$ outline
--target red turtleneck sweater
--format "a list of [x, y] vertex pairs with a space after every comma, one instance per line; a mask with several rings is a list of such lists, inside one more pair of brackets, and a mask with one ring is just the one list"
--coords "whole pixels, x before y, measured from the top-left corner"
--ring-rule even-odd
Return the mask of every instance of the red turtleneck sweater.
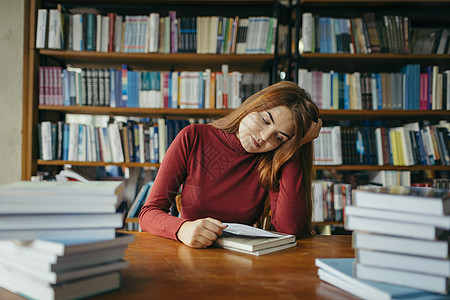
[[[205, 124], [189, 125], [181, 130], [167, 151], [158, 172], [148, 198], [139, 215], [140, 225], [143, 230], [166, 238], [177, 239], [176, 234], [183, 222], [207, 217], [211, 217], [224, 222], [233, 222], [253, 225], [261, 215], [267, 190], [259, 186], [259, 175], [257, 169], [259, 155], [246, 152], [237, 137], [233, 134], [229, 134]], [[302, 173], [297, 153], [283, 167], [280, 182], [280, 192], [269, 192], [271, 203], [272, 222], [277, 231], [292, 234], [298, 234], [302, 232], [306, 219], [306, 205], [301, 187]], [[170, 207], [174, 201], [181, 184], [183, 184], [181, 196], [181, 217], [175, 217], [168, 214]]]

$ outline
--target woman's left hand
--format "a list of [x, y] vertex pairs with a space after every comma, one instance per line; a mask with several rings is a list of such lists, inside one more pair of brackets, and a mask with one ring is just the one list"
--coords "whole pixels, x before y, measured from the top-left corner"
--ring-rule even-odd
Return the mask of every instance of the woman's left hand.
[[305, 135], [302, 139], [300, 143], [300, 147], [307, 143], [311, 142], [319, 136], [319, 133], [322, 127], [322, 120], [318, 118], [318, 122], [312, 122], [311, 125]]

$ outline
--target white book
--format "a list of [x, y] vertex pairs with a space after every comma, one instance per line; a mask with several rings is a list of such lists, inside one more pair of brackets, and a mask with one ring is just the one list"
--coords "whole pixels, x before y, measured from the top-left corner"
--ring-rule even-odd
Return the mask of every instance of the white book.
[[363, 207], [351, 206], [346, 206], [345, 211], [346, 216], [353, 216], [373, 218], [384, 220], [398, 221], [407, 222], [430, 225], [435, 226], [439, 228], [450, 230], [450, 215], [444, 216], [437, 216], [415, 213], [404, 212], [396, 211], [392, 211], [388, 209], [376, 209]]
[[110, 140], [107, 127], [100, 127], [102, 128], [98, 128], [100, 141], [101, 147], [100, 151], [101, 151], [104, 163], [105, 162], [112, 162], [112, 156]]
[[313, 22], [312, 13], [307, 12], [309, 13], [303, 13], [302, 16], [302, 36], [303, 48], [303, 52], [311, 52], [312, 48], [312, 42]]
[[48, 48], [51, 49], [60, 49], [62, 48], [61, 37], [60, 33], [62, 28], [61, 27], [61, 15], [58, 9], [50, 9], [49, 12], [49, 19], [48, 28], [49, 26], [48, 35]]
[[372, 187], [355, 190], [354, 205], [357, 206], [381, 209], [389, 208], [389, 210], [400, 211], [423, 214], [436, 215], [446, 215], [450, 214], [450, 191], [448, 190], [430, 188], [393, 186], [389, 186], [387, 187]]
[[121, 52], [122, 50], [122, 43], [123, 45], [122, 36], [122, 23], [123, 17], [120, 15], [116, 15], [114, 27], [115, 37], [114, 36], [115, 48], [115, 52]]
[[109, 29], [110, 31], [109, 24], [109, 17], [107, 16], [102, 16], [101, 21], [102, 19], [101, 32], [101, 42], [100, 49], [101, 47], [101, 52], [108, 52], [109, 38]]
[[23, 276], [31, 280], [43, 285], [58, 284], [63, 284], [70, 281], [79, 280], [90, 277], [112, 272], [119, 271], [129, 265], [128, 261], [120, 260], [116, 260], [118, 261], [109, 262], [83, 268], [77, 268], [72, 270], [68, 270], [59, 272], [49, 271], [38, 271], [28, 268], [19, 269], [14, 267], [14, 265], [3, 265], [3, 267], [7, 267], [9, 269], [14, 273], [18, 273]]
[[446, 237], [448, 235], [448, 231], [439, 229], [432, 225], [419, 224], [415, 223], [385, 220], [350, 215], [346, 216], [345, 227], [348, 230], [354, 230], [365, 231], [378, 234], [382, 234], [406, 237], [430, 240], [435, 240]]
[[449, 255], [449, 244], [447, 240], [440, 240], [434, 241], [415, 239], [393, 236], [373, 234], [365, 232], [355, 231], [353, 234], [353, 247], [360, 249], [369, 249], [389, 252], [410, 255], [416, 255], [444, 259], [448, 259]]
[[139, 143], [140, 147], [139, 148], [139, 158], [141, 163], [145, 163], [145, 155], [144, 146], [145, 142], [144, 135], [144, 126], [142, 123], [138, 123], [138, 127]]
[[159, 148], [159, 163], [161, 163], [165, 154], [167, 146], [166, 137], [167, 130], [166, 125], [165, 119], [161, 118], [159, 118], [157, 122], [158, 122], [158, 128]]
[[323, 187], [322, 182], [318, 181], [314, 181], [313, 184], [313, 207], [312, 212], [313, 210], [312, 218], [312, 222], [324, 222], [323, 205]]
[[331, 84], [331, 74], [327, 72], [323, 72], [322, 75], [322, 87], [321, 85], [322, 91], [322, 109], [331, 109], [331, 93], [332, 89]]
[[159, 13], [151, 13], [149, 17], [149, 35], [148, 48], [148, 52], [153, 53], [154, 53], [158, 52], [159, 46], [158, 41], [159, 43], [159, 29], [160, 17]]
[[355, 274], [357, 278], [382, 282], [415, 288], [431, 292], [446, 294], [448, 291], [448, 286], [449, 282], [447, 277], [443, 276], [437, 276], [412, 272], [408, 271], [403, 271], [386, 268], [375, 267], [356, 263], [355, 268]]
[[30, 193], [30, 195], [44, 194], [65, 195], [69, 194], [80, 195], [95, 195], [99, 196], [118, 195], [124, 191], [124, 183], [121, 181], [106, 181], [72, 182], [42, 181], [18, 181], [12, 183], [0, 186], [0, 196], [9, 195], [13, 196], [17, 194]]
[[47, 23], [47, 16], [48, 12], [47, 9], [38, 9], [38, 17], [36, 29], [36, 42], [35, 47], [39, 49], [40, 48], [44, 48], [46, 47], [46, 43]]
[[206, 67], [204, 74], [205, 89], [204, 98], [205, 99], [204, 104], [204, 108], [206, 109], [210, 109], [210, 101], [209, 101], [211, 93], [211, 69], [207, 68]]
[[114, 213], [112, 214], [35, 214], [3, 215], [0, 219], [0, 233], [4, 230], [18, 230], [51, 229], [65, 229], [88, 228], [106, 228], [108, 227], [119, 228], [123, 226], [122, 213]]
[[34, 251], [34, 253], [29, 251], [19, 251], [25, 249], [16, 249], [13, 247], [6, 247], [1, 244], [6, 243], [10, 241], [0, 241], [0, 248], [2, 252], [2, 256], [0, 256], [0, 265], [9, 266], [22, 272], [28, 272], [28, 270], [32, 270], [34, 272], [62, 272], [77, 269], [89, 267], [123, 259], [127, 246], [116, 247], [104, 249], [97, 251], [90, 251], [72, 255], [64, 256], [57, 256], [41, 251]]
[[27, 204], [25, 205], [21, 203], [0, 203], [0, 214], [35, 214], [42, 213], [40, 214], [69, 213], [112, 213], [116, 212], [117, 206], [116, 204], [91, 204], [87, 205], [86, 203], [67, 203], [64, 205], [55, 205], [55, 203], [39, 203], [35, 203]]
[[120, 137], [119, 129], [117, 123], [110, 123], [108, 126], [108, 131], [109, 141], [111, 146], [112, 162], [116, 163], [120, 163], [124, 162], [124, 157], [122, 143]]
[[68, 156], [68, 160], [71, 161], [77, 161], [78, 159], [78, 144], [79, 124], [69, 124], [69, 139]]
[[103, 27], [102, 15], [98, 14], [96, 16], [96, 52], [101, 52], [102, 50], [102, 25]]
[[94, 251], [103, 251], [110, 248], [121, 247], [125, 246], [134, 241], [134, 235], [123, 233], [118, 233], [114, 239], [102, 241], [82, 240], [62, 239], [54, 241], [39, 239], [23, 242], [15, 240], [4, 241], [0, 241], [0, 249], [9, 249], [18, 253], [22, 253], [24, 255], [36, 257], [38, 259], [45, 259], [41, 257], [46, 255], [52, 258], [47, 260], [55, 263], [59, 261], [59, 257], [62, 256], [66, 257]]
[[84, 228], [82, 229], [53, 229], [31, 230], [26, 229], [24, 230], [0, 230], [0, 239], [8, 239], [27, 240], [40, 239], [59, 240], [63, 239], [80, 240], [107, 240], [114, 239], [115, 235], [115, 228]]
[[0, 272], [0, 287], [4, 288], [14, 293], [38, 299], [47, 300], [81, 298], [92, 296], [104, 292], [120, 288], [121, 281], [121, 277], [119, 272], [104, 274], [97, 276], [59, 285], [46, 285], [37, 283], [23, 275], [1, 267]]
[[172, 88], [171, 108], [178, 108], [179, 92], [178, 86], [179, 84], [179, 73], [176, 71], [172, 71], [174, 72], [171, 72], [172, 79], [172, 83], [171, 90]]
[[51, 132], [51, 128], [52, 124], [48, 121], [45, 121], [41, 123], [41, 143], [42, 159], [45, 160], [52, 160], [52, 141], [51, 137], [52, 133]]
[[374, 132], [375, 134], [375, 138], [377, 153], [377, 164], [380, 166], [384, 165], [383, 152], [382, 136], [380, 127], [376, 127]]
[[367, 265], [385, 268], [396, 269], [404, 271], [408, 271], [433, 275], [438, 276], [450, 277], [450, 260], [446, 259], [438, 259], [419, 256], [408, 255], [362, 249], [356, 249], [356, 255], [357, 261], [362, 264]]
[[73, 14], [72, 16], [71, 14], [72, 24], [71, 26], [72, 32], [71, 36], [72, 40], [72, 49], [70, 50], [77, 51], [82, 51], [83, 49], [83, 18], [82, 14]]
[[333, 126], [331, 130], [331, 147], [330, 147], [332, 155], [332, 164], [337, 165], [342, 165], [343, 160], [342, 159], [342, 155], [341, 134], [341, 127], [339, 126]]
[[296, 246], [296, 237], [292, 235], [271, 232], [247, 225], [234, 223], [224, 223], [229, 226], [223, 230], [223, 234], [214, 241], [214, 245], [218, 247], [255, 255], [261, 255], [277, 251]]

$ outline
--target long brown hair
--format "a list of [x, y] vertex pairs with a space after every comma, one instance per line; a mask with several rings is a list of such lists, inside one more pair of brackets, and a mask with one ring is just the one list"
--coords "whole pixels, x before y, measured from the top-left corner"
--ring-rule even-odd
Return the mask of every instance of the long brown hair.
[[262, 90], [252, 95], [237, 108], [225, 116], [212, 122], [211, 125], [226, 132], [235, 134], [239, 129], [239, 125], [244, 117], [253, 112], [260, 112], [268, 110], [278, 106], [286, 106], [292, 113], [294, 124], [294, 135], [286, 142], [279, 147], [271, 151], [261, 154], [261, 159], [258, 168], [260, 185], [267, 189], [274, 191], [279, 191], [279, 178], [281, 174], [281, 169], [284, 163], [290, 159], [297, 151], [299, 151], [303, 177], [302, 183], [307, 203], [308, 213], [307, 228], [304, 234], [311, 233], [312, 197], [312, 187], [313, 171], [312, 167], [313, 155], [312, 143], [308, 143], [300, 148], [300, 142], [313, 121], [317, 123], [319, 116], [319, 111], [316, 105], [311, 99], [310, 95], [296, 84], [289, 81], [281, 81]]

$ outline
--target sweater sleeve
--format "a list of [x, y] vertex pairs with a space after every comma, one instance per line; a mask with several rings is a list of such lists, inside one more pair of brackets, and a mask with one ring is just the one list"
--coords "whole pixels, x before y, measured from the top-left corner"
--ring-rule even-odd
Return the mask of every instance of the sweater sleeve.
[[304, 191], [302, 187], [303, 171], [300, 166], [299, 151], [283, 166], [280, 179], [279, 192], [270, 192], [271, 210], [271, 220], [277, 231], [289, 234], [300, 235], [303, 231], [306, 224], [307, 212], [307, 206]]
[[194, 133], [190, 125], [181, 130], [169, 147], [164, 157], [148, 197], [139, 215], [139, 222], [143, 231], [147, 231], [159, 236], [177, 240], [176, 234], [180, 226], [187, 220], [176, 217], [169, 214], [170, 207], [175, 202], [175, 198], [178, 193], [181, 184], [185, 181], [187, 173], [187, 163], [191, 147], [189, 141]]

